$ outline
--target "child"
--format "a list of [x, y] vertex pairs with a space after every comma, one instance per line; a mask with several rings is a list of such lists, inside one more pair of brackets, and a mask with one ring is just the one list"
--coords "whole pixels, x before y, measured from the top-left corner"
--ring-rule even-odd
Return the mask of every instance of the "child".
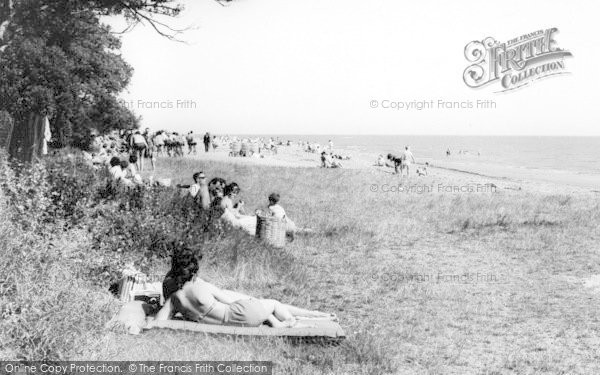
[[208, 186], [204, 172], [197, 172], [193, 174], [194, 184], [190, 185], [184, 185], [178, 184], [177, 187], [182, 188], [189, 188], [188, 192], [192, 199], [200, 205], [203, 209], [208, 210], [210, 203], [210, 198]]
[[278, 193], [271, 193], [268, 198], [269, 202], [268, 213], [272, 214], [270, 215], [279, 219], [286, 219], [286, 232], [293, 240], [293, 235], [297, 228], [295, 224], [292, 220], [288, 218], [283, 208], [280, 204], [279, 206], [280, 196]]

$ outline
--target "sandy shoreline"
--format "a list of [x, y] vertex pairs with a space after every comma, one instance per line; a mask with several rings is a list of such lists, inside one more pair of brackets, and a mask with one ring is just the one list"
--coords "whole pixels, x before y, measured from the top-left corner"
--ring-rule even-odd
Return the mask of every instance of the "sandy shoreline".
[[[493, 184], [500, 189], [520, 190], [556, 194], [585, 193], [600, 194], [600, 175], [590, 175], [573, 172], [531, 169], [444, 160], [421, 159], [416, 154], [417, 164], [429, 163], [429, 176], [419, 177], [413, 172], [410, 179], [403, 178], [403, 183], [417, 184], [421, 182], [428, 183], [436, 179], [446, 182], [450, 181], [455, 184]], [[308, 153], [297, 146], [279, 146], [278, 153], [274, 155], [266, 155], [262, 158], [242, 157], [229, 157], [229, 149], [221, 148], [207, 153], [200, 151], [195, 155], [187, 155], [186, 157], [202, 160], [221, 161], [230, 163], [299, 168], [317, 168], [321, 165], [319, 155], [315, 153]], [[376, 175], [380, 173], [392, 173], [392, 168], [374, 166], [378, 154], [360, 153], [355, 151], [336, 149], [336, 154], [347, 155], [352, 159], [341, 161], [344, 169], [351, 169], [368, 170]]]

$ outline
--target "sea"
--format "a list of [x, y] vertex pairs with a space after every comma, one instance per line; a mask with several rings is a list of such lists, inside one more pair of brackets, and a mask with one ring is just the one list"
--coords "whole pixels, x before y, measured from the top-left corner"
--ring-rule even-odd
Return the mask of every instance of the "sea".
[[[436, 136], [382, 135], [270, 135], [282, 141], [307, 141], [327, 145], [329, 140], [333, 141], [335, 149], [350, 150], [360, 154], [398, 154], [408, 145], [418, 160], [428, 160], [469, 165], [493, 165], [505, 167], [543, 171], [567, 171], [573, 173], [589, 175], [600, 175], [600, 137], [508, 136]], [[450, 149], [450, 156], [445, 155]]]

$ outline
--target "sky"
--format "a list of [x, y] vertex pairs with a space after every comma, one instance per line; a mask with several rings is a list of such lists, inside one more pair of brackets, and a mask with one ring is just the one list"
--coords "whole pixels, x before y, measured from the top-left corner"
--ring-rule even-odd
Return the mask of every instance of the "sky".
[[[600, 7], [598, 0], [461, 1], [335, 0], [234, 0], [225, 7], [213, 0], [182, 0], [186, 8], [178, 18], [165, 20], [175, 28], [192, 27], [179, 37], [186, 43], [174, 42], [160, 36], [149, 26], [139, 26], [122, 36], [122, 55], [135, 69], [129, 88], [120, 96], [135, 113], [142, 116], [142, 127], [221, 134], [383, 134], [454, 135], [555, 135], [600, 136], [599, 75], [596, 20]], [[468, 87], [463, 80], [463, 72], [470, 64], [464, 56], [465, 46], [472, 41], [492, 37], [502, 42], [539, 30], [558, 27], [555, 40], [558, 47], [570, 51], [573, 56], [564, 60], [566, 73], [536, 81], [522, 88], [501, 93], [499, 83], [476, 89]], [[429, 108], [394, 108], [410, 102], [429, 102]], [[107, 19], [116, 30], [123, 28], [120, 19]]]

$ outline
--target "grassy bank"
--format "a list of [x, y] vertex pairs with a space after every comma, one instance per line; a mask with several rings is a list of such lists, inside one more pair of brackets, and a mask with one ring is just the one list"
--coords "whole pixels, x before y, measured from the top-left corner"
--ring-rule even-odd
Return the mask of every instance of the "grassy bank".
[[[145, 209], [123, 212], [124, 206], [105, 202], [87, 205], [78, 224], [51, 223], [64, 229], [38, 237], [29, 229], [16, 228], [12, 220], [0, 221], [1, 230], [32, 238], [27, 246], [15, 236], [2, 236], [2, 279], [15, 280], [14, 285], [29, 285], [31, 290], [20, 287], [2, 297], [11, 301], [37, 303], [45, 326], [32, 326], [31, 334], [44, 331], [43, 340], [82, 335], [78, 344], [55, 344], [49, 355], [78, 359], [101, 359], [274, 360], [278, 374], [373, 373], [588, 373], [597, 371], [598, 294], [582, 285], [583, 280], [600, 272], [600, 204], [586, 195], [548, 195], [509, 190], [478, 193], [411, 192], [385, 193], [385, 186], [398, 186], [399, 178], [376, 171], [283, 168], [196, 161], [160, 159], [156, 174], [180, 182], [190, 182], [193, 171], [204, 170], [209, 178], [218, 176], [238, 182], [242, 189], [241, 197], [250, 211], [265, 204], [268, 193], [281, 192], [283, 206], [296, 224], [316, 230], [312, 235], [299, 236], [283, 250], [273, 250], [238, 232], [206, 237], [193, 230], [191, 239], [202, 253], [201, 272], [217, 285], [337, 314], [349, 338], [339, 347], [294, 346], [281, 340], [265, 339], [238, 340], [194, 334], [155, 331], [134, 337], [102, 330], [102, 325], [118, 305], [111, 298], [106, 285], [121, 262], [143, 263], [147, 273], [162, 275], [169, 266], [168, 254], [150, 233], [179, 234], [175, 191], [153, 192], [155, 198], [144, 196]], [[117, 223], [116, 228], [98, 228], [128, 215], [147, 218], [145, 231], [122, 251], [113, 237], [132, 232], [138, 222]], [[2, 347], [2, 356], [40, 358], [41, 351], [14, 346], [29, 339], [17, 337]], [[453, 184], [430, 176], [412, 181], [421, 185]], [[68, 271], [82, 266], [76, 259], [94, 263], [85, 273]], [[3, 328], [21, 327], [17, 321], [2, 321]], [[114, 257], [112, 262], [100, 263], [95, 257]], [[153, 246], [153, 253], [142, 249], [149, 244]], [[99, 276], [104, 266], [108, 276]], [[156, 229], [163, 221], [166, 228]]]

